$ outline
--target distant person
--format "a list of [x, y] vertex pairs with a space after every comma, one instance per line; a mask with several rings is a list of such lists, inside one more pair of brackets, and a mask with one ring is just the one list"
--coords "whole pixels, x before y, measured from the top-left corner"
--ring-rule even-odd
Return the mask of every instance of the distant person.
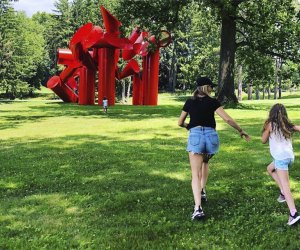
[[103, 97], [103, 103], [102, 101], [103, 105], [103, 112], [107, 113], [108, 107], [108, 101], [106, 97]]
[[269, 174], [274, 180], [277, 184], [280, 189], [280, 193], [277, 202], [287, 202], [288, 207], [290, 211], [289, 219], [287, 224], [292, 225], [299, 221], [300, 217], [297, 212], [295, 205], [294, 200], [291, 193], [289, 179], [289, 168], [294, 161], [294, 154], [292, 144], [292, 134], [296, 131], [300, 132], [300, 127], [293, 124], [288, 118], [287, 112], [285, 107], [281, 104], [275, 104], [270, 110], [268, 119], [264, 123], [262, 135], [262, 143], [269, 141], [270, 153], [273, 159], [272, 163], [268, 164], [267, 170]]
[[[203, 163], [208, 162], [219, 149], [219, 138], [216, 129], [215, 112], [225, 121], [239, 132], [240, 136], [245, 138], [248, 142], [250, 138], [246, 132], [225, 112], [218, 100], [210, 96], [213, 88], [215, 86], [209, 78], [205, 77], [201, 77], [197, 79], [197, 87], [193, 94], [192, 98], [188, 99], [185, 103], [178, 121], [178, 125], [189, 130], [189, 134], [187, 147], [192, 175], [192, 188], [194, 199], [194, 211], [192, 215], [192, 220], [199, 220], [205, 217], [201, 204], [201, 197], [204, 201], [203, 195], [201, 196], [201, 190], [203, 194], [202, 176]], [[190, 122], [186, 124], [185, 120], [189, 114]]]

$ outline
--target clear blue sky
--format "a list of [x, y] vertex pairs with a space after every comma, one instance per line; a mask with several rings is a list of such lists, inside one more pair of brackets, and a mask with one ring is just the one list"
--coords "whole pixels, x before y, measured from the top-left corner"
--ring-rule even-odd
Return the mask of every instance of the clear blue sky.
[[52, 13], [54, 8], [54, 4], [55, 0], [20, 0], [17, 2], [13, 3], [14, 9], [17, 11], [25, 11], [28, 17], [30, 17], [35, 13], [39, 11], [42, 12]]

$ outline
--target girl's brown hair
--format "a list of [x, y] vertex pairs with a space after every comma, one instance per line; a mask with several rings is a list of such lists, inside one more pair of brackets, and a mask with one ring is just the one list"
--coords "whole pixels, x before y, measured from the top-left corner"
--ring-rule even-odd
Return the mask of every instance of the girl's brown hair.
[[207, 85], [202, 85], [204, 86], [198, 86], [194, 92], [193, 93], [193, 99], [199, 98], [199, 95], [203, 95], [211, 97], [210, 95], [211, 95], [212, 90], [211, 86]]
[[271, 123], [272, 129], [275, 133], [277, 133], [281, 132], [286, 139], [291, 138], [293, 131], [294, 124], [289, 120], [285, 106], [282, 104], [277, 103], [270, 110], [268, 119], [266, 120], [264, 124], [264, 129], [268, 123]]

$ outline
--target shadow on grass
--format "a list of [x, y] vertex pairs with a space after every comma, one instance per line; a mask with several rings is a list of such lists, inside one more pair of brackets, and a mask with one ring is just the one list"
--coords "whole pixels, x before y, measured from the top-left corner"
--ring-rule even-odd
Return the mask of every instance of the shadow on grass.
[[[0, 117], [3, 121], [0, 125], [0, 129], [4, 129], [13, 128], [23, 123], [36, 121], [37, 122], [52, 117], [75, 117], [106, 118], [122, 120], [138, 121], [156, 118], [168, 118], [179, 117], [183, 103], [187, 98], [186, 96], [178, 97], [173, 98], [182, 98], [182, 105], [139, 106], [125, 105], [116, 105], [112, 107], [109, 107], [108, 114], [104, 114], [102, 111], [102, 107], [97, 105], [91, 106], [83, 106], [75, 104], [70, 104], [59, 102], [50, 102], [45, 105], [31, 105], [26, 108], [28, 109], [17, 109], [12, 112], [4, 110], [0, 113], [5, 114]], [[272, 102], [268, 103], [248, 104], [241, 103], [234, 106], [229, 106], [225, 108], [230, 108], [244, 110], [262, 110], [267, 112], [274, 103]], [[300, 105], [297, 103], [285, 103], [286, 107], [290, 110], [296, 110], [300, 109]], [[9, 115], [9, 112], [13, 115]]]
[[300, 94], [289, 94], [291, 95], [282, 96], [281, 99], [292, 99], [299, 98], [300, 100]]
[[[225, 109], [233, 109], [250, 110], [258, 110], [269, 111], [272, 106], [276, 103], [280, 103], [283, 101], [279, 100], [272, 100], [274, 101], [263, 103], [255, 103], [248, 104], [242, 103], [225, 105]], [[300, 107], [300, 105], [295, 103], [285, 103], [287, 104], [283, 104], [289, 109], [299, 109]]]
[[[209, 202], [203, 206], [208, 218], [203, 224], [190, 223], [190, 215], [193, 205], [190, 183], [190, 173], [184, 141], [168, 136], [156, 139], [123, 141], [107, 136], [96, 137], [87, 135], [71, 136], [45, 140], [36, 140], [31, 142], [7, 141], [0, 153], [2, 162], [0, 194], [2, 198], [0, 211], [1, 215], [0, 244], [1, 248], [41, 248], [49, 246], [53, 248], [120, 248], [118, 249], [177, 247], [184, 245], [188, 248], [194, 248], [198, 245], [217, 248], [226, 247], [233, 248], [243, 246], [276, 246], [276, 236], [273, 232], [275, 228], [281, 228], [276, 221], [270, 221], [266, 218], [274, 208], [273, 198], [268, 198], [269, 194], [277, 190], [273, 187], [266, 186], [267, 177], [262, 175], [268, 162], [265, 156], [267, 149], [255, 141], [251, 143], [241, 142], [237, 136], [224, 131], [219, 131], [222, 142], [221, 150], [211, 161], [211, 171], [208, 189]], [[265, 237], [269, 240], [263, 243], [260, 237]], [[286, 239], [290, 242], [291, 232]]]
[[38, 122], [53, 117], [71, 117], [75, 118], [80, 117], [97, 118], [101, 119], [104, 118], [133, 121], [138, 121], [156, 118], [164, 118], [179, 117], [182, 108], [171, 105], [151, 106], [141, 106], [117, 105], [109, 108], [108, 114], [103, 113], [101, 106], [81, 106], [76, 104], [56, 103], [49, 103], [45, 106], [39, 105], [28, 106], [28, 108], [24, 110], [17, 109], [9, 112], [13, 114], [10, 116], [8, 111], [1, 116], [0, 116], [3, 122], [0, 125], [0, 129], [14, 128], [24, 123], [31, 122]]
[[[171, 220], [172, 214], [167, 213], [169, 205], [176, 198], [172, 191], [175, 187], [183, 198], [189, 195], [189, 186], [185, 187], [185, 182], [168, 176], [169, 173], [174, 174], [174, 167], [179, 170], [183, 163], [169, 162], [175, 158], [161, 154], [161, 140], [137, 141], [125, 141], [121, 142], [104, 137], [76, 136], [47, 141], [35, 141], [30, 144], [14, 141], [14, 146], [7, 145], [1, 153], [1, 157], [3, 161], [0, 194], [4, 202], [1, 206], [2, 226], [1, 234], [3, 241], [1, 247], [21, 247], [30, 238], [34, 235], [39, 238], [33, 246], [43, 246], [48, 242], [53, 247], [83, 247], [83, 242], [87, 241], [91, 247], [93, 241], [98, 243], [94, 246], [105, 247], [118, 244], [114, 238], [126, 239], [130, 231], [140, 235], [142, 229], [148, 228], [149, 234], [141, 236], [148, 240], [156, 238], [156, 233], [152, 228]], [[186, 217], [182, 207], [187, 207], [188, 200], [181, 199], [174, 207], [179, 207], [180, 216]], [[180, 150], [173, 150], [172, 156], [180, 156]], [[175, 146], [174, 142], [170, 140], [164, 147]], [[47, 241], [45, 235], [50, 236]], [[67, 239], [65, 242], [59, 239]]]

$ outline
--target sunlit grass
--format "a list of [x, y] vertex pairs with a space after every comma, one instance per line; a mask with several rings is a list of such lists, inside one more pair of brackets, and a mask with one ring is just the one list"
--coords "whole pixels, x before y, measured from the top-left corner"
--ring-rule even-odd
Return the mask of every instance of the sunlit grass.
[[[261, 129], [270, 107], [276, 102], [282, 102], [287, 106], [290, 119], [300, 125], [300, 98], [276, 100], [244, 101], [235, 109], [226, 110], [253, 137], [250, 143], [240, 139], [236, 132], [217, 117], [217, 127], [221, 142], [220, 152], [211, 160], [210, 174], [207, 189], [209, 201], [203, 206], [208, 219], [201, 223], [191, 223], [190, 216], [193, 206], [188, 158], [186, 151], [187, 131], [177, 126], [177, 120], [186, 96], [160, 94], [158, 106], [145, 107], [118, 104], [113, 107], [109, 107], [108, 114], [104, 114], [99, 106], [80, 106], [73, 104], [64, 104], [60, 101], [36, 100], [21, 102], [0, 102], [0, 163], [1, 167], [0, 190], [0, 249], [242, 249], [296, 249], [300, 247], [298, 229], [286, 227], [288, 212], [286, 204], [277, 204], [278, 189], [266, 174], [266, 167], [271, 161], [267, 145], [262, 145], [260, 141]], [[300, 146], [300, 134], [294, 134], [294, 145], [296, 160], [291, 172], [291, 186], [297, 206], [300, 206], [299, 168]]]

